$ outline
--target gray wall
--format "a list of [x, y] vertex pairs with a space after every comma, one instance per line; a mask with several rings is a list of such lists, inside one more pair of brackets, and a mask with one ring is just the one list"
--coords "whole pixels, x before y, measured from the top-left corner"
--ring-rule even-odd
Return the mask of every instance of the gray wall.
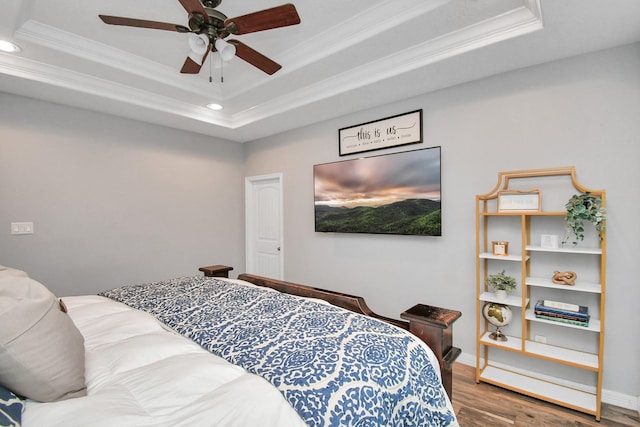
[[[640, 395], [640, 343], [634, 330], [640, 322], [637, 304], [640, 298], [638, 251], [639, 224], [634, 211], [640, 205], [630, 194], [640, 180], [640, 143], [640, 44], [538, 66], [436, 92], [241, 145], [193, 134], [0, 93], [0, 263], [25, 269], [59, 295], [92, 293], [122, 284], [163, 279], [196, 272], [197, 267], [214, 263], [234, 265], [236, 274], [244, 269], [244, 177], [280, 172], [284, 173], [285, 279], [365, 296], [374, 311], [394, 317], [418, 301], [457, 309], [464, 313], [455, 326], [455, 343], [464, 349], [463, 360], [472, 361], [475, 350], [474, 259], [475, 236], [474, 196], [493, 189], [499, 171], [545, 167], [575, 165], [582, 185], [608, 190], [608, 288], [604, 386], [609, 400]], [[420, 108], [424, 109], [424, 146], [443, 146], [443, 237], [433, 237], [314, 234], [312, 165], [338, 160], [337, 129]], [[29, 236], [10, 236], [9, 222], [34, 221], [36, 234]]]
[[[197, 267], [221, 263], [242, 267], [244, 259], [243, 235], [244, 229], [243, 210], [243, 148], [236, 143], [213, 140], [209, 137], [0, 93], [0, 264], [22, 268], [47, 285], [57, 295], [87, 294], [121, 285], [198, 273]], [[11, 236], [9, 222], [34, 221], [35, 234]]]
[[[365, 296], [371, 308], [378, 313], [394, 317], [417, 302], [427, 303], [461, 310], [464, 314], [454, 327], [456, 344], [464, 349], [465, 361], [472, 361], [475, 350], [475, 195], [489, 192], [496, 184], [499, 171], [575, 165], [579, 182], [588, 187], [607, 189], [608, 217], [608, 288], [604, 386], [610, 399], [640, 396], [640, 340], [631, 329], [640, 325], [640, 315], [636, 305], [640, 299], [638, 251], [639, 222], [635, 213], [640, 204], [630, 193], [640, 181], [640, 119], [640, 44], [625, 47], [530, 68], [458, 86], [249, 143], [246, 153], [246, 175], [282, 172], [284, 177], [285, 279]], [[312, 168], [314, 164], [340, 160], [337, 143], [337, 129], [420, 108], [424, 110], [424, 144], [407, 147], [442, 146], [442, 182], [443, 236], [438, 238], [399, 236], [325, 234], [314, 232]], [[397, 149], [365, 154], [379, 154]]]

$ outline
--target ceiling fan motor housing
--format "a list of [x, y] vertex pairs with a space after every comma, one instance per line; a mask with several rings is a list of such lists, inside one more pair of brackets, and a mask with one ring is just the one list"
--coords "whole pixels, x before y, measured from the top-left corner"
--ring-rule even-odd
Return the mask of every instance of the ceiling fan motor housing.
[[220, 5], [222, 0], [203, 0], [202, 3], [205, 8], [209, 8], [213, 9]]
[[[208, 22], [204, 16], [198, 13], [192, 13], [189, 17], [189, 26], [192, 31], [198, 34], [205, 34], [209, 39], [212, 44], [214, 44], [216, 39], [220, 38], [223, 39], [229, 36], [230, 32], [225, 27], [224, 23], [227, 18], [225, 15], [218, 11], [205, 6], [205, 8], [209, 18]], [[215, 47], [212, 48], [215, 52]]]

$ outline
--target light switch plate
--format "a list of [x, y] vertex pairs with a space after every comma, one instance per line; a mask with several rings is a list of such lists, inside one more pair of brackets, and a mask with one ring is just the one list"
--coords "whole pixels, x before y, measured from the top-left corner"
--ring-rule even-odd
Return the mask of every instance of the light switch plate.
[[11, 235], [29, 234], [33, 234], [34, 232], [34, 226], [33, 222], [12, 222], [11, 225]]

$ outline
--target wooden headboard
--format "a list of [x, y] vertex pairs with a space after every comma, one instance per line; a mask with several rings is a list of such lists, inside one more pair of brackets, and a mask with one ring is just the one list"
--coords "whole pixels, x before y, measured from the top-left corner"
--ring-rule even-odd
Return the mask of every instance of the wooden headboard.
[[[452, 399], [452, 365], [461, 352], [459, 348], [452, 346], [452, 324], [462, 315], [459, 311], [418, 304], [402, 313], [401, 317], [409, 321], [399, 320], [379, 315], [373, 312], [367, 305], [364, 298], [347, 294], [256, 275], [245, 273], [238, 275], [238, 279], [260, 286], [274, 289], [284, 293], [305, 297], [321, 299], [335, 305], [360, 314], [379, 319], [407, 330], [414, 334], [427, 344], [434, 352], [440, 365], [443, 384], [448, 395]], [[228, 277], [228, 272], [234, 268], [220, 265], [199, 268], [208, 277]]]

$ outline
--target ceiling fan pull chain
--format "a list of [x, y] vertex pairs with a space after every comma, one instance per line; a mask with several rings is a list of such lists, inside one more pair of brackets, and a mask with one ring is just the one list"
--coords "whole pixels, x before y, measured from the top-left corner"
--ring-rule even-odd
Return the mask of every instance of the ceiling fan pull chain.
[[224, 83], [223, 76], [223, 65], [224, 61], [221, 55], [220, 54], [221, 70], [221, 83]]
[[212, 83], [212, 59], [210, 55], [209, 60], [210, 71], [209, 74], [209, 82]]

